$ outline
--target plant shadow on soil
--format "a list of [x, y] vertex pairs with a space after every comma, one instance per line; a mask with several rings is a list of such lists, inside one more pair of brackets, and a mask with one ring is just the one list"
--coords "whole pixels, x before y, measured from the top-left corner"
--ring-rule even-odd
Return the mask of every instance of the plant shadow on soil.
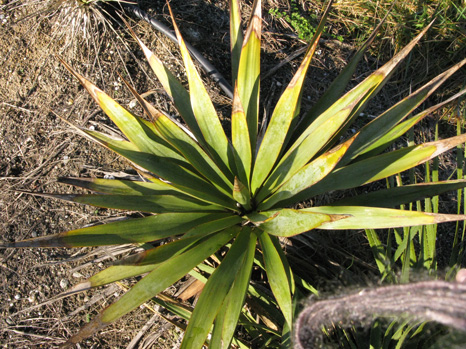
[[[119, 157], [73, 133], [56, 115], [61, 116], [80, 126], [115, 132], [115, 128], [102, 113], [79, 84], [60, 64], [53, 54], [59, 54], [81, 73], [103, 88], [126, 107], [132, 99], [115, 72], [123, 72], [124, 64], [134, 86], [141, 92], [156, 90], [157, 98], [151, 100], [158, 108], [176, 114], [169, 100], [161, 91], [161, 87], [142, 61], [142, 54], [135, 44], [121, 28], [115, 27], [116, 34], [109, 29], [99, 45], [99, 60], [95, 60], [92, 46], [84, 45], [78, 35], [66, 52], [61, 49], [63, 41], [54, 39], [56, 15], [47, 16], [37, 12], [35, 5], [14, 8], [3, 1], [0, 13], [4, 20], [0, 34], [0, 108], [2, 115], [0, 123], [0, 222], [3, 241], [12, 241], [61, 232], [96, 222], [126, 217], [129, 213], [65, 203], [19, 193], [15, 189], [43, 192], [69, 192], [70, 188], [55, 183], [55, 178], [66, 176], [84, 177], [134, 175], [134, 171]], [[6, 348], [57, 347], [101, 309], [125, 291], [116, 285], [56, 301], [33, 309], [70, 286], [84, 280], [113, 260], [129, 253], [130, 248], [120, 249], [106, 248], [84, 249], [38, 249], [0, 250], [1, 304], [0, 341]], [[317, 280], [315, 286], [325, 285], [328, 280], [343, 285], [367, 283], [365, 274], [377, 274], [369, 251], [362, 233], [317, 234], [313, 237], [304, 237], [311, 242], [289, 240], [290, 251], [294, 245], [299, 260], [299, 251], [313, 245], [320, 246], [312, 251], [309, 262], [316, 267], [311, 272]], [[198, 0], [173, 0], [171, 4], [183, 34], [198, 49], [229, 79], [228, 2], [224, 0], [214, 3]], [[308, 109], [348, 60], [352, 48], [329, 39], [322, 47], [311, 68], [305, 88], [302, 110]], [[262, 70], [265, 74], [305, 44], [294, 36], [267, 12], [272, 1], [265, 4], [264, 39], [262, 45]], [[148, 308], [142, 307], [86, 341], [80, 347], [121, 347], [127, 345], [154, 315]], [[176, 46], [143, 22], [138, 22], [134, 27], [137, 33], [164, 62], [184, 79]], [[262, 82], [262, 109], [269, 113], [299, 64], [299, 56]], [[173, 348], [179, 344], [180, 331], [158, 317], [139, 342], [139, 347]], [[229, 101], [212, 81], [205, 80], [223, 119], [228, 120], [230, 110]], [[399, 86], [389, 84], [374, 104], [382, 109], [395, 102], [391, 96], [399, 94]], [[168, 24], [168, 13], [164, 1], [155, 1], [146, 9]], [[369, 56], [357, 74], [359, 82], [378, 62]], [[174, 295], [179, 284], [166, 292]], [[244, 5], [244, 17], [251, 10]], [[128, 46], [124, 46], [118, 36], [123, 37]]]

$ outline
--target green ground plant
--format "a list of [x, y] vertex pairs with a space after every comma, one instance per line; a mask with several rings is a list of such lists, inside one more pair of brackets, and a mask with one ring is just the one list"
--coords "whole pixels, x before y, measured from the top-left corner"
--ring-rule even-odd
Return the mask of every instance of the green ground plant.
[[[2, 247], [82, 247], [133, 243], [142, 246], [146, 251], [122, 259], [73, 288], [70, 294], [140, 275], [145, 275], [117, 301], [106, 308], [69, 340], [68, 344], [78, 343], [157, 295], [190, 272], [206, 284], [192, 313], [175, 306], [166, 305], [188, 321], [181, 348], [201, 348], [206, 342], [213, 348], [229, 347], [233, 339], [238, 320], [251, 338], [264, 337], [262, 345], [270, 347], [289, 342], [298, 299], [312, 290], [308, 283], [294, 275], [280, 244], [280, 239], [314, 230], [383, 229], [423, 226], [466, 219], [466, 215], [404, 210], [394, 208], [451, 190], [459, 190], [466, 186], [465, 179], [398, 186], [332, 201], [328, 204], [297, 206], [306, 200], [330, 193], [358, 187], [393, 176], [428, 161], [466, 141], [465, 133], [451, 138], [391, 150], [396, 140], [432, 112], [466, 92], [462, 90], [444, 102], [416, 114], [410, 114], [447, 79], [465, 64], [463, 60], [430, 81], [362, 127], [355, 135], [346, 132], [430, 27], [426, 27], [405, 47], [389, 61], [348, 92], [344, 93], [358, 62], [375, 37], [369, 38], [315, 106], [305, 113], [300, 110], [303, 83], [331, 7], [330, 1], [300, 66], [278, 101], [265, 129], [260, 130], [260, 86], [261, 0], [254, 1], [250, 22], [243, 36], [239, 2], [230, 0], [232, 71], [234, 91], [231, 119], [223, 122], [229, 123], [230, 137], [226, 133], [175, 23], [176, 32], [189, 84], [189, 92], [144, 43], [136, 38], [152, 69], [169, 95], [183, 120], [183, 125], [156, 109], [127, 84], [148, 118], [134, 115], [89, 81], [63, 62], [126, 137], [118, 139], [97, 131], [73, 127], [86, 137], [126, 158], [139, 172], [144, 180], [138, 181], [80, 178], [62, 178], [60, 182], [91, 190], [96, 194], [39, 194], [74, 202], [108, 208], [145, 212], [146, 217], [88, 227], [54, 235], [10, 243]], [[247, 295], [272, 313], [272, 323], [250, 310], [241, 312]], [[255, 265], [265, 272], [272, 298], [251, 282], [251, 272]], [[248, 338], [236, 338], [236, 346], [248, 346]], [[169, 243], [157, 245], [157, 241], [171, 238]]]

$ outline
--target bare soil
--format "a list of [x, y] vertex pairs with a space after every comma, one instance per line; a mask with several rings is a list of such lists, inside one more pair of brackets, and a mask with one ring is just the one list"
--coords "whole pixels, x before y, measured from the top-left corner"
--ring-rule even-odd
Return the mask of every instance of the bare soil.
[[[81, 177], [134, 175], [134, 171], [119, 157], [75, 134], [58, 116], [62, 117], [79, 126], [112, 132], [118, 132], [71, 75], [63, 68], [56, 55], [62, 57], [78, 71], [109, 93], [126, 107], [130, 105], [131, 99], [116, 71], [128, 77], [140, 93], [155, 89], [158, 97], [151, 100], [160, 108], [174, 114], [174, 109], [143, 61], [141, 52], [125, 30], [112, 19], [105, 27], [99, 23], [89, 35], [79, 30], [75, 36], [59, 35], [65, 31], [60, 13], [53, 10], [54, 1], [44, 1], [49, 7], [30, 1], [1, 0], [0, 15], [0, 229], [2, 241], [14, 241], [66, 231], [99, 221], [122, 218], [131, 213], [77, 205], [26, 194], [21, 191], [42, 192], [70, 192], [70, 188], [56, 184], [55, 178], [67, 176]], [[130, 246], [124, 248], [74, 249], [0, 249], [1, 300], [0, 305], [0, 343], [6, 348], [56, 347], [63, 343], [100, 310], [124, 293], [124, 286], [116, 285], [47, 303], [52, 297], [90, 276], [108, 263], [131, 250]], [[174, 0], [170, 2], [184, 36], [195, 46], [229, 79], [228, 1]], [[80, 348], [116, 348], [131, 347], [176, 348], [180, 344], [181, 332], [153, 312], [147, 304], [81, 344]], [[286, 2], [266, 1], [265, 10], [262, 71], [264, 76], [297, 50], [306, 46], [283, 21], [273, 19], [267, 12], [269, 8]], [[305, 92], [303, 110], [309, 107], [347, 61], [352, 48], [351, 44], [342, 44], [334, 40], [326, 40], [314, 61]], [[133, 19], [132, 25], [137, 34], [184, 80], [180, 58], [175, 45], [144, 22]], [[268, 113], [299, 64], [299, 57], [285, 64], [277, 71], [262, 81], [264, 108]], [[343, 248], [343, 257], [332, 248], [325, 252], [343, 264], [357, 254], [365, 240], [359, 235]], [[228, 119], [229, 101], [215, 84], [206, 78], [206, 83], [221, 114]], [[169, 23], [165, 1], [151, 1], [140, 5], [165, 23]], [[399, 95], [398, 87], [388, 86], [374, 105], [379, 110], [392, 104], [394, 95]], [[377, 66], [377, 60], [368, 56], [363, 69], [357, 75], [358, 82], [367, 75], [367, 66]], [[359, 255], [361, 265], [366, 266], [367, 250]], [[142, 336], [134, 345], [130, 344], [139, 332]], [[250, 9], [246, 4], [243, 9], [245, 19]], [[176, 294], [176, 286], [167, 293]]]

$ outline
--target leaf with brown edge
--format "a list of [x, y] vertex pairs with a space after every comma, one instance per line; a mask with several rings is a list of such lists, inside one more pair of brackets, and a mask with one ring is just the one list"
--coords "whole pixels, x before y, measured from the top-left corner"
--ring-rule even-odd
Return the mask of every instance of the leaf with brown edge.
[[346, 214], [330, 214], [310, 212], [304, 210], [284, 209], [279, 210], [263, 211], [256, 213], [248, 214], [247, 216], [250, 221], [266, 233], [277, 236], [288, 237], [300, 234], [313, 229], [318, 228], [324, 223], [347, 218]]
[[[190, 102], [198, 125], [206, 142], [206, 148], [214, 160], [224, 173], [231, 172], [232, 166], [230, 162], [232, 159], [230, 145], [212, 102], [196, 69], [183, 39], [176, 24], [172, 11], [168, 4], [175, 31], [179, 44], [188, 79], [190, 90]], [[227, 175], [232, 178], [234, 177], [231, 174]]]
[[230, 217], [231, 213], [192, 213], [184, 212], [182, 213], [166, 213], [140, 218], [130, 219], [73, 230], [66, 232], [4, 244], [4, 247], [18, 248], [33, 247], [76, 247], [95, 246], [150, 242], [185, 233], [196, 226], [223, 218]]
[[466, 220], [466, 215], [444, 214], [440, 214], [402, 210], [375, 207], [353, 206], [322, 206], [303, 209], [300, 211], [334, 215], [346, 215], [348, 218], [323, 223], [318, 229], [331, 230], [362, 229], [380, 229], [411, 226], [424, 225], [455, 221]]
[[254, 165], [251, 183], [251, 191], [254, 196], [272, 169], [284, 147], [291, 136], [290, 128], [292, 131], [295, 125], [296, 117], [299, 114], [302, 90], [303, 85], [309, 65], [316, 49], [326, 21], [331, 5], [331, 0], [324, 14], [302, 62], [289, 84], [281, 96], [274, 110], [259, 148]]
[[121, 317], [164, 290], [182, 277], [225, 244], [234, 236], [238, 233], [240, 227], [225, 230], [205, 239], [202, 244], [170, 259], [160, 264], [126, 293], [116, 302], [106, 308], [87, 324], [75, 335], [71, 337], [67, 343], [68, 345], [75, 344], [92, 335], [104, 327]]
[[442, 140], [408, 147], [359, 161], [335, 170], [320, 181], [314, 185], [302, 191], [291, 198], [281, 201], [280, 204], [284, 205], [312, 197], [331, 190], [341, 190], [356, 187], [376, 181], [401, 172], [421, 164], [462, 143], [466, 142], [466, 134]]
[[[192, 137], [185, 132], [178, 124], [160, 112], [141, 97], [129, 83], [123, 79], [128, 88], [146, 112], [152, 119], [154, 126], [163, 138], [181, 154], [196, 170], [199, 173], [216, 186], [221, 191], [228, 195], [233, 187], [230, 178], [229, 180], [221, 170]], [[231, 173], [227, 172], [227, 175]]]
[[250, 21], [246, 31], [242, 46], [238, 69], [237, 84], [239, 99], [241, 102], [246, 117], [252, 154], [255, 154], [258, 128], [259, 100], [260, 76], [260, 55], [262, 19], [261, 12], [261, 0], [255, 0], [252, 6], [252, 11]]

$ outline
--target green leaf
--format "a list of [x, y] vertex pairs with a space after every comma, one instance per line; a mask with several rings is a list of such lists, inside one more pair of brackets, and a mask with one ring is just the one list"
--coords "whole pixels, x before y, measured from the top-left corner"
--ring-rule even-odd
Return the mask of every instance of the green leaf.
[[155, 127], [162, 137], [188, 161], [197, 171], [212, 183], [220, 190], [229, 195], [232, 188], [231, 180], [227, 179], [223, 173], [193, 138], [184, 131], [179, 125], [159, 111], [146, 101], [132, 88], [130, 84], [123, 79], [127, 86], [146, 112], [151, 118]]
[[190, 102], [198, 125], [206, 142], [206, 146], [216, 162], [224, 170], [230, 167], [231, 152], [229, 143], [216, 112], [211, 100], [195, 67], [188, 50], [180, 33], [170, 9], [174, 27], [178, 40], [188, 79], [190, 90]]
[[294, 128], [294, 121], [300, 110], [302, 88], [309, 65], [319, 42], [319, 39], [323, 31], [330, 7], [328, 6], [319, 25], [302, 62], [289, 84], [281, 96], [274, 110], [258, 151], [255, 162], [251, 184], [251, 191], [253, 196], [260, 187], [272, 169], [284, 146], [289, 138], [288, 134], [288, 130]]
[[354, 163], [336, 170], [314, 185], [291, 198], [280, 203], [285, 205], [289, 202], [293, 202], [300, 201], [328, 191], [352, 188], [373, 182], [401, 172], [427, 161], [452, 148], [466, 141], [466, 135], [458, 136], [439, 141], [408, 147]]
[[422, 37], [432, 24], [432, 23], [423, 30], [423, 31], [388, 62], [368, 77], [362, 82], [335, 102], [335, 103], [312, 122], [302, 133], [290, 149], [287, 154], [293, 152], [296, 147], [302, 147], [307, 148], [308, 144], [312, 144], [313, 138], [307, 137], [316, 131], [323, 123], [328, 121], [332, 116], [340, 113], [345, 110], [349, 111], [347, 117], [339, 121], [339, 132], [332, 132], [331, 137], [328, 142], [329, 145], [340, 139], [341, 135], [352, 122], [355, 117], [359, 115], [369, 100], [378, 93], [378, 92], [388, 80], [398, 65], [409, 53]]
[[443, 181], [428, 183], [422, 183], [397, 187], [391, 188], [357, 196], [356, 197], [346, 198], [333, 203], [332, 206], [373, 206], [390, 208], [394, 207], [441, 194], [448, 191], [457, 190], [466, 187], [466, 180], [452, 180], [450, 181]]
[[11, 247], [75, 247], [94, 246], [149, 242], [181, 234], [203, 223], [219, 219], [230, 217], [231, 213], [194, 213], [185, 212], [181, 213], [167, 213], [141, 218], [120, 221], [72, 230], [67, 232], [20, 241], [12, 243]]
[[294, 283], [292, 273], [287, 262], [277, 238], [271, 236], [265, 232], [259, 236], [259, 238], [262, 249], [268, 280], [273, 293], [290, 328], [292, 328], [293, 309], [292, 304], [292, 295], [294, 287]]
[[76, 72], [66, 63], [62, 61], [65, 66], [80, 82], [86, 89], [92, 97], [129, 140], [132, 143], [141, 151], [160, 156], [179, 158], [179, 155], [172, 149], [168, 145], [158, 134], [150, 123], [134, 115], [120, 105], [104, 92]]
[[[256, 238], [250, 240], [250, 244], [248, 245], [248, 249], [239, 269], [233, 284], [227, 295], [217, 316], [214, 324], [214, 328], [210, 344], [210, 348], [230, 348], [230, 344], [233, 337], [244, 302], [249, 285], [253, 265], [256, 242]], [[256, 235], [252, 233], [253, 237]]]
[[230, 0], [230, 45], [232, 68], [233, 86], [237, 85], [235, 81], [237, 77], [242, 45], [243, 45], [243, 36], [241, 24], [241, 19], [240, 6], [238, 0]]
[[[267, 194], [274, 191], [275, 187], [275, 193], [259, 205], [259, 210], [265, 210], [270, 208], [279, 201], [284, 200], [293, 196], [316, 183], [329, 174], [336, 166], [347, 150], [350, 145], [352, 140], [350, 140], [322, 155], [301, 169], [290, 178], [290, 175], [286, 172], [282, 174], [282, 178], [272, 177], [268, 180], [256, 198], [259, 203]], [[284, 182], [281, 186], [277, 186], [282, 182]], [[276, 178], [276, 181], [272, 181]]]
[[166, 91], [173, 99], [176, 108], [183, 119], [188, 126], [190, 130], [201, 144], [205, 146], [206, 144], [201, 131], [195, 117], [191, 106], [189, 93], [170, 71], [163, 64], [158, 57], [153, 54], [148, 48], [133, 32], [133, 37], [136, 39], [144, 53], [149, 64]]
[[387, 132], [376, 141], [371, 143], [363, 152], [359, 155], [358, 160], [374, 156], [381, 153], [385, 150], [397, 139], [409, 131], [412, 127], [418, 123], [430, 114], [449, 103], [458, 98], [466, 93], [466, 89], [463, 90], [451, 97], [446, 100], [423, 111], [410, 118], [407, 120], [400, 123]]
[[153, 182], [149, 182], [125, 180], [94, 178], [78, 178], [68, 177], [58, 179], [58, 182], [88, 189], [98, 193], [117, 195], [131, 195], [136, 196], [168, 194], [175, 195], [180, 192], [167, 183], [161, 181]]
[[439, 75], [388, 110], [362, 128], [342, 160], [341, 165], [345, 165], [361, 154], [365, 153], [368, 149], [372, 149], [373, 144], [386, 135], [388, 131], [392, 129], [396, 125], [405, 118], [427, 98], [452, 75], [466, 63], [466, 59]]
[[239, 97], [237, 85], [235, 85], [231, 122], [232, 132], [232, 143], [238, 177], [243, 184], [249, 188], [251, 168], [252, 159], [251, 146], [249, 135], [247, 120]]
[[210, 184], [185, 167], [183, 163], [178, 163], [169, 159], [157, 157], [151, 154], [141, 152], [134, 149], [128, 142], [116, 141], [108, 137], [102, 140], [102, 135], [97, 135], [92, 131], [85, 130], [84, 132], [95, 141], [107, 147], [113, 151], [121, 155], [137, 165], [170, 182], [170, 185], [191, 196], [210, 203], [218, 204], [224, 207], [235, 210], [237, 209], [233, 200], [220, 192]]
[[356, 52], [349, 62], [340, 73], [325, 92], [308, 112], [303, 117], [296, 129], [301, 130], [305, 129], [321, 114], [325, 111], [340, 98], [351, 79], [356, 69], [358, 64], [363, 57], [366, 50], [372, 43], [386, 18], [386, 16], [377, 26], [371, 34], [370, 36]]
[[466, 215], [439, 214], [383, 208], [373, 207], [351, 206], [322, 206], [303, 209], [299, 211], [312, 212], [333, 215], [344, 215], [348, 216], [344, 219], [327, 222], [319, 226], [319, 229], [331, 230], [334, 229], [338, 230], [353, 229], [378, 229], [413, 226], [423, 225], [462, 220], [466, 219]]
[[219, 211], [225, 211], [222, 207], [217, 205], [213, 205], [193, 198], [185, 195], [146, 195], [142, 196], [122, 195], [66, 194], [52, 194], [36, 193], [35, 195], [47, 196], [63, 200], [100, 207], [144, 212], [151, 213], [186, 212]]
[[237, 262], [244, 259], [248, 252], [255, 244], [257, 237], [248, 227], [243, 227], [227, 254], [219, 266], [209, 278], [203, 290], [191, 317], [181, 345], [181, 349], [186, 348], [193, 349], [202, 347], [209, 332], [216, 316], [229, 291], [242, 264]]
[[250, 21], [243, 42], [238, 70], [237, 82], [237, 86], [239, 94], [239, 98], [243, 107], [247, 122], [251, 147], [251, 153], [255, 155], [257, 136], [259, 105], [260, 71], [260, 57], [261, 35], [261, 0], [255, 0], [252, 9]]
[[264, 211], [257, 213], [248, 214], [247, 218], [266, 233], [277, 236], [287, 237], [299, 234], [320, 227], [323, 223], [344, 218], [347, 216], [334, 215], [330, 215], [291, 209], [282, 209], [280, 210]]
[[211, 237], [207, 238], [204, 242], [189, 250], [162, 263], [135, 285], [116, 302], [105, 309], [86, 325], [75, 335], [67, 342], [68, 345], [77, 343], [90, 336], [109, 324], [121, 317], [164, 290], [189, 272], [193, 268], [212, 254], [238, 233], [239, 228], [232, 228], [219, 233]]
[[235, 177], [234, 187], [233, 194], [233, 198], [247, 210], [251, 208], [250, 200], [250, 196], [248, 188], [244, 185]]

